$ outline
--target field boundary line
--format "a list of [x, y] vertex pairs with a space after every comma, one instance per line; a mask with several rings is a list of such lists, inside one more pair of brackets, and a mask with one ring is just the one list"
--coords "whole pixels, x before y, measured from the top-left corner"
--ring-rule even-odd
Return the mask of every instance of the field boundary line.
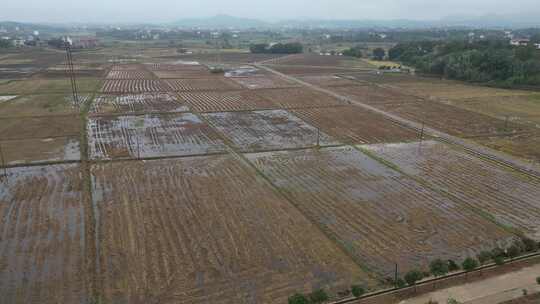
[[356, 100], [339, 94], [332, 91], [303, 81], [295, 77], [278, 72], [269, 67], [262, 65], [255, 66], [269, 71], [292, 81], [295, 81], [307, 87], [320, 92], [325, 93], [340, 100], [357, 105], [372, 112], [381, 114], [387, 118], [403, 126], [418, 131], [424, 129], [425, 134], [429, 135], [439, 140], [458, 146], [460, 146], [474, 154], [483, 156], [522, 173], [538, 179], [540, 179], [540, 166], [530, 162], [529, 163], [486, 147], [481, 146], [437, 130], [427, 126], [423, 126], [420, 124], [379, 109]]

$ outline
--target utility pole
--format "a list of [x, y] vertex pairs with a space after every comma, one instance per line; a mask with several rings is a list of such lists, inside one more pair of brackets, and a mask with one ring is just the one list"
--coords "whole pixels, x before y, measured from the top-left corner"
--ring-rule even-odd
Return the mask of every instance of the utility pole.
[[508, 131], [508, 125], [509, 115], [506, 115], [505, 117], [505, 121], [504, 130], [507, 131]]
[[7, 171], [7, 170], [5, 162], [5, 158], [4, 157], [2, 148], [0, 143], [0, 159], [3, 170], [3, 177], [4, 175], [7, 181], [8, 176]]
[[77, 106], [80, 106], [78, 93], [74, 69], [73, 59], [70, 44], [67, 40], [65, 43], [66, 56], [67, 62], [67, 73], [70, 79], [72, 89], [73, 101]]
[[422, 125], [420, 137], [420, 142], [422, 142], [424, 137], [425, 122], [423, 120]]
[[316, 143], [318, 150], [320, 147], [320, 130], [317, 126], [317, 145]]
[[399, 264], [395, 263], [395, 268], [394, 281], [395, 287], [398, 287], [400, 286], [397, 286], [398, 276], [398, 265]]

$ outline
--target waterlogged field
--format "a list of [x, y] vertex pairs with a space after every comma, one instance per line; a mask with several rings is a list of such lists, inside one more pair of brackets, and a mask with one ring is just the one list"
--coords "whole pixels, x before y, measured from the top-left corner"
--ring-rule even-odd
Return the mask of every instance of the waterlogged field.
[[227, 137], [233, 142], [234, 146], [244, 152], [253, 151], [300, 148], [316, 146], [318, 139], [320, 146], [340, 144], [321, 131], [318, 135], [318, 132], [316, 128], [306, 123], [297, 117], [284, 110], [270, 110], [268, 111], [238, 112], [212, 113], [204, 115], [213, 126]]
[[291, 112], [313, 125], [319, 128], [324, 132], [343, 142], [351, 144], [368, 143], [400, 142], [409, 141], [419, 138], [420, 134], [400, 126], [386, 119], [381, 115], [365, 110], [356, 106], [339, 106], [341, 107], [319, 108], [296, 109]]
[[422, 143], [416, 143], [381, 145], [369, 145], [361, 147], [396, 165], [407, 174], [420, 178], [434, 186], [451, 194], [460, 200], [486, 213], [496, 221], [506, 226], [515, 228], [540, 241], [540, 181], [525, 177], [513, 171], [479, 159], [465, 152], [436, 141], [427, 141]]
[[0, 242], [0, 291], [2, 303], [84, 303], [90, 298], [86, 289], [89, 276], [85, 266], [85, 214], [83, 204], [81, 173], [78, 165], [53, 165], [55, 166], [16, 168], [7, 169], [7, 177], [0, 177], [0, 229], [2, 235]]
[[114, 116], [94, 117], [89, 119], [87, 127], [88, 133], [88, 142], [91, 159], [139, 158], [173, 156], [194, 155], [223, 152], [225, 147], [218, 134], [196, 116], [190, 113], [183, 113], [179, 114], [128, 116]]
[[134, 79], [132, 80], [106, 80], [101, 88], [101, 92], [106, 93], [130, 93], [153, 92], [164, 92], [171, 91], [170, 87], [164, 82], [160, 80], [144, 79]]
[[80, 142], [78, 136], [66, 137], [42, 138], [37, 138], [13, 140], [0, 141], [0, 145], [2, 150], [4, 161], [6, 165], [15, 165], [48, 162], [71, 161], [80, 160]]
[[186, 104], [178, 100], [178, 97], [171, 93], [141, 93], [139, 94], [109, 95], [100, 95], [95, 98], [92, 104], [90, 112], [94, 114], [121, 113], [125, 114], [130, 113], [172, 112], [185, 112], [189, 110]]
[[94, 203], [99, 213], [100, 249], [100, 274], [105, 302], [109, 303], [286, 303], [288, 297], [295, 292], [323, 287], [331, 291], [347, 289], [353, 281], [369, 285], [373, 282], [352, 260], [330, 241], [296, 209], [270, 189], [254, 171], [227, 155], [137, 162], [120, 162], [96, 164], [92, 167]]
[[193, 109], [198, 112], [212, 112], [235, 111], [278, 108], [279, 107], [269, 100], [252, 91], [242, 90], [244, 91], [240, 91], [190, 92], [179, 92], [178, 94], [182, 100], [186, 102]]
[[446, 197], [423, 186], [414, 180], [391, 169], [362, 153], [350, 147], [341, 147], [296, 151], [247, 154], [247, 158], [309, 218], [316, 223], [361, 263], [371, 270], [384, 276], [393, 274], [395, 262], [399, 267], [399, 271], [403, 273], [413, 268], [424, 268], [432, 260], [436, 258], [461, 260], [483, 248], [488, 248], [507, 241], [512, 236], [501, 228], [472, 211], [467, 205], [450, 200]]

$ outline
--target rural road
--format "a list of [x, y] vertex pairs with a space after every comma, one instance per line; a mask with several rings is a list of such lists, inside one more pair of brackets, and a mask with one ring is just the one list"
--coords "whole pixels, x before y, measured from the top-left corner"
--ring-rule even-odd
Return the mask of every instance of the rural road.
[[[526, 174], [540, 178], [540, 165], [515, 158], [511, 156], [480, 145], [425, 126], [424, 133], [441, 141], [460, 146], [475, 155], [500, 163], [518, 170]], [[254, 65], [258, 68], [263, 69], [289, 80], [310, 88], [317, 91], [325, 93], [348, 103], [353, 104], [374, 112], [378, 113], [399, 124], [420, 131], [422, 129], [422, 125], [387, 112], [345, 96], [336, 93], [332, 91], [306, 82], [292, 76], [281, 73], [267, 66], [257, 63]]]
[[424, 304], [431, 300], [439, 301], [437, 303], [446, 303], [449, 298], [455, 298], [459, 303], [470, 304], [494, 304], [521, 297], [523, 294], [523, 289], [527, 289], [529, 294], [540, 292], [540, 286], [536, 282], [536, 277], [540, 275], [540, 264], [535, 265], [497, 276], [491, 277], [485, 280], [474, 282], [439, 290], [416, 297], [401, 301], [399, 304]]

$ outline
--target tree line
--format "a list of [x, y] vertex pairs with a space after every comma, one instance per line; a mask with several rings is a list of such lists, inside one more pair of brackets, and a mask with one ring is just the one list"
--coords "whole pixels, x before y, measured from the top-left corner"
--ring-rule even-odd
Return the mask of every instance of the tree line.
[[388, 55], [390, 60], [399, 61], [416, 68], [419, 72], [429, 74], [438, 75], [446, 78], [509, 87], [517, 85], [540, 85], [540, 51], [535, 48], [535, 40], [531, 41], [528, 46], [511, 46], [507, 40], [483, 40], [474, 42], [466, 41], [449, 41], [443, 42], [427, 41], [400, 43], [391, 49]]
[[250, 53], [275, 54], [295, 54], [303, 52], [303, 44], [296, 42], [291, 43], [279, 43], [271, 45], [267, 44], [252, 44], [250, 47]]

